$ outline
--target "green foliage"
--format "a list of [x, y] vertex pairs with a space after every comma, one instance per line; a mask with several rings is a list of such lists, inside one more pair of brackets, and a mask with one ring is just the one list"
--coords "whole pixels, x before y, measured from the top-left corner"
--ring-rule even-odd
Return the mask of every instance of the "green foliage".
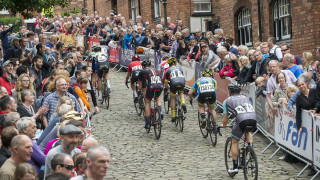
[[77, 14], [81, 12], [81, 10], [79, 9], [74, 8], [72, 11], [68, 11], [68, 12], [65, 11], [61, 13], [61, 17], [67, 16], [68, 17], [72, 15], [73, 14], [79, 15]]
[[50, 11], [51, 8], [55, 6], [67, 7], [69, 4], [71, 0], [0, 0], [0, 9], [5, 9], [9, 10], [14, 16], [17, 13], [21, 13], [21, 14], [25, 19], [32, 18], [32, 13], [35, 12], [41, 13], [43, 11], [48, 12], [47, 16], [53, 16], [52, 11]]
[[[16, 20], [22, 21], [21, 20], [21, 18], [14, 17], [2, 18], [1, 16], [0, 20], [0, 24], [5, 25], [14, 24]], [[17, 32], [19, 31], [19, 27], [23, 24], [22, 23], [21, 21], [18, 25], [16, 25], [13, 31], [13, 32]]]

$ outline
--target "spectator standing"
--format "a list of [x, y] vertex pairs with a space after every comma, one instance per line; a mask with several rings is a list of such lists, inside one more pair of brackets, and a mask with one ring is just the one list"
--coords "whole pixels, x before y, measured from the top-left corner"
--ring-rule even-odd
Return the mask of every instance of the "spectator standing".
[[276, 38], [274, 37], [270, 37], [267, 42], [270, 49], [269, 53], [270, 57], [270, 59], [273, 59], [278, 60], [280, 61], [283, 57], [283, 53], [282, 55], [281, 49], [280, 47], [276, 45]]
[[33, 65], [31, 69], [30, 70], [30, 74], [31, 78], [33, 75], [34, 79], [34, 84], [36, 88], [36, 97], [39, 97], [41, 95], [42, 81], [43, 79], [42, 72], [43, 58], [40, 56], [36, 55], [33, 59], [32, 61]]
[[5, 71], [0, 79], [0, 86], [2, 86], [6, 88], [9, 95], [13, 95], [11, 94], [15, 91], [14, 87], [15, 88], [16, 79], [13, 75], [13, 71], [14, 63], [10, 60], [7, 61], [3, 63], [3, 67], [4, 71]]
[[9, 28], [6, 24], [3, 29], [0, 29], [0, 41], [1, 39], [4, 54], [4, 58], [5, 60], [9, 58], [7, 58], [8, 52], [8, 50], [10, 46], [10, 43], [8, 39], [8, 33], [12, 31], [15, 26], [16, 25], [20, 22], [18, 20]]
[[290, 70], [295, 76], [297, 78], [303, 73], [303, 69], [297, 65], [295, 64], [294, 63], [294, 56], [290, 54], [286, 54], [285, 56], [284, 54], [283, 63], [287, 68], [287, 70]]
[[19, 134], [17, 130], [13, 127], [6, 127], [1, 133], [1, 139], [2, 145], [0, 151], [0, 167], [2, 166], [7, 159], [11, 157], [10, 145], [13, 138]]

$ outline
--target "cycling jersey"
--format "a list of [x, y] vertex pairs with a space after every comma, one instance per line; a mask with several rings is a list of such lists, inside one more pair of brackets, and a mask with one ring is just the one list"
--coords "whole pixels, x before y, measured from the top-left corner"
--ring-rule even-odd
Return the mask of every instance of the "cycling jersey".
[[170, 92], [175, 95], [178, 90], [180, 92], [184, 90], [185, 84], [185, 78], [182, 70], [181, 67], [176, 67], [171, 67], [170, 68], [166, 70], [165, 79], [167, 81], [169, 81], [170, 88]]
[[169, 68], [169, 63], [168, 65], [167, 60], [165, 60], [160, 63], [160, 68], [161, 76], [163, 79], [164, 82], [166, 70]]
[[236, 116], [236, 122], [232, 130], [232, 136], [235, 138], [239, 140], [242, 136], [244, 131], [245, 126], [241, 126], [243, 125], [241, 124], [250, 125], [254, 127], [256, 126], [256, 115], [254, 109], [254, 108], [249, 100], [245, 95], [239, 95], [234, 95], [227, 98], [223, 103], [223, 113], [228, 113], [228, 109], [230, 112]]
[[93, 63], [97, 62], [98, 77], [101, 78], [102, 78], [104, 72], [107, 73], [108, 73], [109, 69], [108, 56], [107, 54], [102, 52], [99, 52], [95, 54]]
[[197, 92], [198, 96], [197, 101], [198, 99], [198, 103], [203, 104], [207, 102], [212, 106], [215, 104], [216, 100], [216, 96], [217, 82], [211, 77], [203, 77], [198, 79], [191, 89], [193, 91]]
[[154, 68], [148, 68], [141, 70], [139, 76], [139, 80], [142, 81], [142, 88], [147, 88], [146, 99], [149, 99], [147, 100], [151, 101], [155, 93], [156, 98], [157, 96], [158, 98], [161, 94], [163, 87], [163, 83], [162, 85], [161, 79], [157, 74]]
[[132, 72], [131, 75], [131, 83], [134, 83], [138, 81], [139, 77], [140, 70], [142, 69], [141, 62], [142, 61], [134, 61], [130, 63], [128, 69], [128, 73]]

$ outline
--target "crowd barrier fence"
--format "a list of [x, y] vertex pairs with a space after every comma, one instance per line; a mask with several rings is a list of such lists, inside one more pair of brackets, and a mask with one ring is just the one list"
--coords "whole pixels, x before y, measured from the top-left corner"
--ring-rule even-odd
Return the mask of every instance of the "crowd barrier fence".
[[[302, 130], [299, 136], [295, 116], [296, 111], [295, 108], [292, 116], [284, 104], [282, 108], [278, 108], [277, 114], [274, 115], [269, 107], [264, 94], [256, 98], [256, 89], [255, 85], [248, 85], [241, 93], [247, 96], [254, 107], [257, 117], [257, 128], [270, 142], [262, 152], [263, 154], [273, 143], [279, 148], [271, 155], [270, 160], [280, 149], [292, 155], [306, 163], [306, 165], [299, 173], [296, 177], [299, 177], [307, 167], [312, 166], [318, 173], [311, 179], [313, 179], [320, 174], [320, 118], [311, 115], [304, 109], [302, 113]], [[182, 69], [186, 78], [186, 88], [191, 88], [198, 78], [200, 78], [203, 70], [199, 63], [192, 61], [184, 60], [178, 64]], [[135, 52], [135, 49], [127, 49], [115, 47], [109, 47], [110, 53], [110, 57], [109, 61], [116, 63], [120, 66], [120, 70], [123, 67], [128, 67], [131, 62], [131, 59]], [[214, 79], [217, 81], [218, 87], [216, 91], [217, 101], [217, 105], [221, 107], [223, 102], [228, 96], [228, 85], [235, 80], [228, 78], [221, 78], [218, 73], [214, 73]], [[145, 53], [152, 62], [152, 66], [159, 70], [162, 56], [161, 52], [145, 48]], [[93, 38], [89, 45], [95, 43]]]

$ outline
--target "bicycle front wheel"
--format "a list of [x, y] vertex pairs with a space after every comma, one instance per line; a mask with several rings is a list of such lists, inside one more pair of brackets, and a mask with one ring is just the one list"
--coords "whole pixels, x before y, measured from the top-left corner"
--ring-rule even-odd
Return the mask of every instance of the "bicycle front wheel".
[[231, 151], [232, 142], [232, 138], [230, 137], [228, 137], [225, 144], [225, 153], [224, 151], [225, 158], [225, 163], [226, 169], [230, 177], [233, 177], [237, 174], [233, 173], [229, 173], [228, 170], [229, 169], [232, 167], [233, 167], [233, 163]]
[[162, 126], [161, 117], [159, 109], [156, 107], [154, 110], [153, 124], [154, 128], [154, 133], [157, 140], [160, 139], [161, 134], [161, 130]]
[[243, 169], [244, 174], [244, 178], [247, 180], [251, 179], [253, 180], [257, 180], [258, 178], [258, 162], [256, 154], [253, 148], [254, 147], [248, 146], [247, 149], [243, 154], [244, 164], [245, 162]]
[[201, 133], [204, 138], [207, 138], [208, 136], [208, 131], [205, 130], [207, 129], [204, 129], [201, 127], [202, 121], [199, 111], [198, 114], [198, 122], [200, 130]]
[[217, 128], [214, 117], [212, 113], [209, 113], [208, 119], [208, 123], [206, 123], [211, 125], [207, 126], [211, 141], [213, 146], [215, 147], [217, 143]]

